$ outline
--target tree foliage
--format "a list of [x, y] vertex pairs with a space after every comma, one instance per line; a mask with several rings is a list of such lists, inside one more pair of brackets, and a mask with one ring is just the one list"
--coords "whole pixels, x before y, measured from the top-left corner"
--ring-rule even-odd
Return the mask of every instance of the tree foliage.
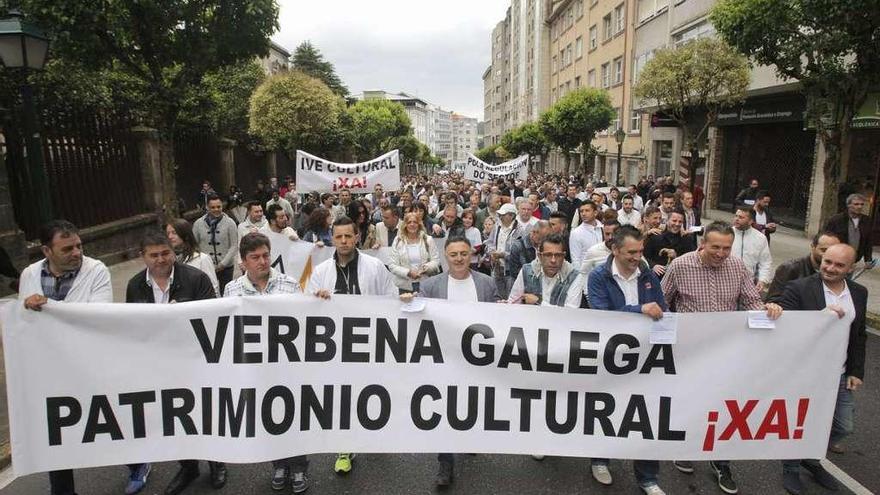
[[268, 54], [269, 38], [276, 30], [279, 7], [274, 0], [253, 0], [246, 2], [232, 2], [225, 0], [206, 0], [199, 2], [184, 0], [156, 0], [87, 2], [76, 0], [21, 0], [20, 6], [24, 13], [37, 23], [52, 28], [54, 37], [52, 49], [55, 56], [95, 69], [113, 68], [143, 90], [144, 119], [160, 131], [160, 150], [163, 173], [163, 200], [166, 213], [176, 216], [177, 202], [173, 145], [173, 136], [183, 103], [194, 87], [200, 84], [205, 74], [222, 66]]
[[538, 122], [531, 122], [509, 131], [501, 139], [501, 146], [513, 156], [518, 156], [524, 154], [528, 154], [531, 156], [545, 156], [551, 145]]
[[294, 70], [298, 70], [321, 80], [336, 94], [343, 97], [347, 97], [349, 93], [348, 89], [337, 75], [333, 64], [325, 60], [319, 50], [312, 45], [310, 41], [305, 41], [297, 47], [292, 58], [292, 65]]
[[477, 158], [485, 162], [490, 163], [494, 163], [497, 159], [495, 152], [498, 145], [489, 145], [476, 151], [474, 154]]
[[352, 137], [359, 159], [368, 159], [390, 151], [392, 142], [395, 138], [411, 134], [411, 122], [403, 106], [399, 103], [383, 99], [369, 99], [359, 101], [347, 109], [352, 122]]
[[248, 134], [249, 120], [249, 100], [256, 88], [266, 79], [266, 75], [260, 64], [253, 60], [248, 60], [232, 65], [224, 66], [205, 74], [202, 85], [195, 88], [184, 102], [180, 122], [181, 127], [201, 128], [219, 137], [226, 137], [242, 142], [250, 142], [252, 137]]
[[816, 127], [826, 151], [826, 159], [823, 167], [825, 186], [822, 208], [823, 220], [835, 211], [838, 184], [845, 178], [850, 156], [850, 132], [852, 119], [866, 99], [869, 90], [880, 86], [880, 7], [876, 0], [720, 0], [712, 11], [711, 19], [721, 37], [741, 52], [761, 64], [774, 66], [778, 76], [799, 81], [807, 100], [808, 118]]
[[566, 174], [571, 173], [571, 164], [570, 155], [571, 151], [579, 147], [588, 146], [598, 131], [608, 128], [615, 113], [611, 101], [606, 91], [594, 88], [580, 88], [569, 93], [557, 101], [554, 105], [541, 115], [539, 122], [541, 130], [550, 142], [564, 153], [566, 158]]
[[250, 132], [261, 139], [266, 146], [280, 148], [292, 156], [297, 149], [325, 156], [334, 156], [338, 151], [338, 138], [345, 133], [343, 118], [345, 111], [345, 102], [319, 80], [297, 71], [276, 74], [259, 86], [250, 98]]
[[[645, 66], [634, 89], [635, 96], [660, 107], [682, 126], [696, 144], [702, 145], [709, 126], [713, 124], [722, 108], [743, 102], [750, 79], [748, 61], [723, 41], [712, 38], [701, 38], [678, 47], [661, 49]], [[695, 123], [688, 120], [694, 112], [707, 115], [706, 121], [699, 120], [699, 129], [689, 129]]]

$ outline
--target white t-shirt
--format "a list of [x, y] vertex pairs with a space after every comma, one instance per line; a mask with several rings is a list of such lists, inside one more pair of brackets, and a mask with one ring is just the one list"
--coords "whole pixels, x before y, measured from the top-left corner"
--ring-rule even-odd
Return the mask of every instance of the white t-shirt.
[[448, 280], [447, 299], [451, 301], [474, 302], [478, 302], [478, 297], [474, 281], [472, 275], [463, 280], [459, 280], [449, 276]]

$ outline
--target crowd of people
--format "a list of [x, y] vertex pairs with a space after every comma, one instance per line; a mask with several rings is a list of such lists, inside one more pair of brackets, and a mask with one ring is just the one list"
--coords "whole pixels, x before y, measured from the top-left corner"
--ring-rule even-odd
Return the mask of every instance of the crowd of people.
[[[527, 180], [477, 184], [450, 174], [402, 177], [399, 191], [387, 191], [378, 183], [371, 193], [358, 196], [343, 188], [338, 194], [297, 191], [292, 178], [260, 184], [249, 200], [234, 185], [223, 198], [206, 182], [198, 196], [203, 212], [192, 224], [184, 219], [169, 220], [162, 231], [143, 236], [140, 248], [145, 268], [127, 283], [126, 301], [158, 304], [227, 297], [304, 293], [327, 299], [339, 294], [382, 296], [407, 301], [419, 297], [475, 302], [587, 308], [636, 313], [658, 321], [667, 312], [707, 312], [761, 310], [774, 320], [787, 310], [831, 310], [851, 325], [846, 367], [842, 370], [829, 449], [843, 450], [841, 442], [853, 429], [853, 393], [864, 379], [866, 289], [849, 278], [858, 260], [870, 261], [870, 236], [861, 210], [866, 199], [856, 193], [847, 199], [847, 210], [832, 218], [811, 243], [811, 252], [772, 271], [768, 238], [777, 228], [769, 209], [770, 196], [754, 182], [739, 196], [732, 221], [703, 221], [703, 190], [673, 183], [671, 177], [647, 177], [627, 187], [599, 186], [583, 178], [532, 173]], [[61, 220], [45, 225], [40, 239], [44, 257], [23, 272], [20, 296], [27, 308], [39, 311], [48, 300], [75, 302], [111, 302], [110, 273], [100, 261], [84, 256], [76, 226]], [[335, 248], [335, 255], [315, 267], [306, 286], [271, 267], [269, 232]], [[270, 484], [273, 489], [301, 493], [309, 487], [307, 456], [274, 460]], [[811, 472], [814, 480], [829, 490], [837, 487], [835, 479], [815, 460], [783, 462], [783, 486], [791, 494], [802, 493], [801, 466]], [[646, 494], [663, 494], [658, 477], [659, 461], [647, 459], [632, 462], [636, 480]], [[197, 460], [185, 460], [164, 493], [179, 494], [200, 474]], [[714, 461], [709, 464], [723, 493], [738, 493], [730, 462]], [[152, 466], [143, 463], [130, 465], [126, 494], [142, 491]], [[69, 495], [75, 492], [72, 470], [50, 472], [52, 494]], [[454, 454], [440, 453], [436, 485], [443, 488], [454, 482]], [[608, 459], [591, 459], [591, 476], [603, 486], [614, 483]], [[226, 483], [227, 469], [223, 462], [208, 462], [211, 484], [218, 489]], [[338, 453], [333, 469], [339, 473], [351, 472], [355, 453]], [[682, 459], [673, 463], [681, 473], [694, 473], [694, 463]], [[387, 264], [365, 252], [384, 248], [389, 252]]]

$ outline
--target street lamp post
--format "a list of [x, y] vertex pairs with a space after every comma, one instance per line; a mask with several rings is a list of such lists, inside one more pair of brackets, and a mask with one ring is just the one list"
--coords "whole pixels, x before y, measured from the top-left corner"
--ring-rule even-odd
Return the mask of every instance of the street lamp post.
[[27, 160], [25, 191], [34, 201], [34, 214], [41, 225], [53, 218], [53, 212], [44, 163], [39, 125], [33, 99], [33, 91], [27, 80], [27, 72], [31, 70], [42, 70], [46, 62], [49, 45], [49, 37], [40, 28], [24, 19], [18, 10], [10, 10], [7, 17], [0, 19], [0, 58], [7, 69], [19, 69], [22, 73], [22, 84], [20, 88], [23, 111], [23, 122]]
[[617, 170], [616, 185], [622, 185], [622, 180], [621, 180], [623, 168], [622, 165], [622, 146], [626, 137], [626, 132], [622, 128], [618, 128], [614, 136], [617, 143], [618, 148], [617, 157]]

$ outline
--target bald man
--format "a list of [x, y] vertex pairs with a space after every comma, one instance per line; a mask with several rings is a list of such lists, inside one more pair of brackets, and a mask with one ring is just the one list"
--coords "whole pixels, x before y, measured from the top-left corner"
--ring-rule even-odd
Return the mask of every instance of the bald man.
[[[853, 431], [854, 392], [863, 384], [865, 360], [867, 288], [846, 278], [852, 271], [857, 257], [855, 249], [847, 244], [841, 243], [830, 246], [823, 255], [819, 270], [816, 274], [789, 282], [779, 302], [784, 310], [829, 310], [850, 324], [846, 361], [840, 377], [837, 399], [829, 443], [831, 450], [840, 449], [839, 443]], [[799, 474], [801, 465], [811, 472], [815, 481], [827, 489], [837, 490], [837, 480], [820, 465], [818, 460], [785, 460], [783, 464], [783, 486], [789, 493], [797, 495], [804, 491]]]

